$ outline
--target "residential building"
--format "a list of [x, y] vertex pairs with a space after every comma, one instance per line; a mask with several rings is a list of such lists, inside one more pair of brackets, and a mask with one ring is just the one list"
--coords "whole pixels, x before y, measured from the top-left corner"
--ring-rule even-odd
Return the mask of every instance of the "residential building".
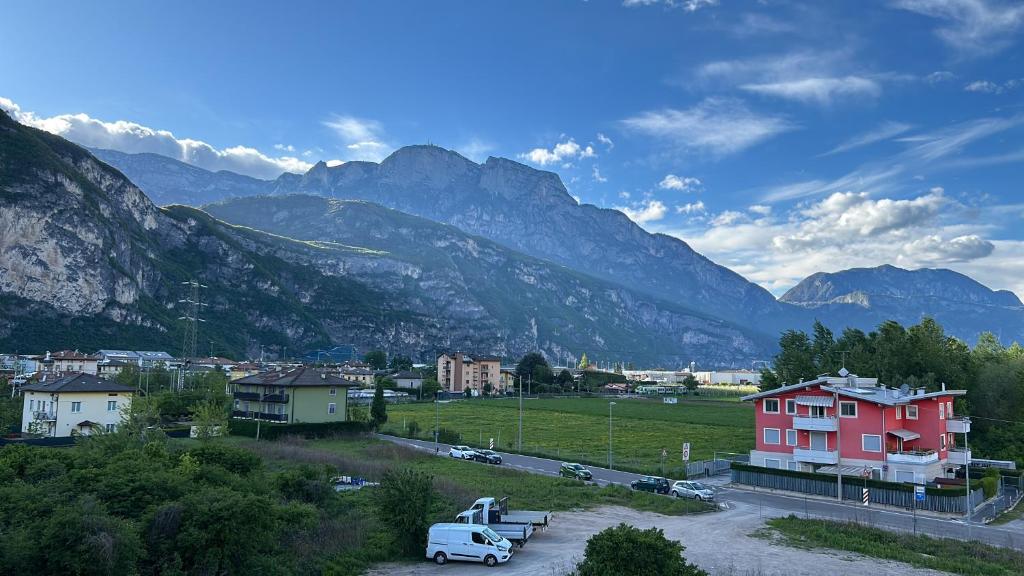
[[232, 381], [251, 375], [257, 374], [262, 370], [259, 363], [243, 362], [234, 365], [230, 369], [229, 376], [229, 380]]
[[286, 370], [257, 373], [230, 382], [234, 401], [233, 417], [258, 419], [287, 423], [309, 423], [347, 421], [348, 388], [359, 387], [358, 383], [329, 374], [323, 371], [303, 366]]
[[99, 430], [110, 432], [115, 431], [122, 419], [122, 411], [130, 406], [135, 389], [89, 374], [78, 372], [60, 376], [49, 374], [38, 381], [22, 387], [23, 399], [22, 432], [52, 437], [64, 437], [79, 434], [87, 435]]
[[962, 390], [943, 390], [930, 392], [905, 386], [895, 389], [879, 385], [877, 379], [857, 377], [844, 371], [837, 377], [826, 376], [743, 397], [755, 404], [756, 446], [750, 455], [752, 465], [794, 470], [836, 473], [838, 467], [846, 474], [859, 475], [867, 472], [874, 478], [899, 482], [925, 483], [950, 474], [970, 460], [970, 452], [958, 449], [956, 435], [969, 431], [969, 423], [953, 415], [953, 399], [966, 393]]
[[370, 369], [366, 367], [359, 367], [343, 366], [338, 369], [339, 377], [365, 385], [371, 385], [375, 384], [375, 373]]
[[486, 385], [490, 384], [492, 394], [501, 391], [500, 357], [490, 356], [472, 356], [458, 352], [454, 353], [442, 353], [437, 360], [437, 378], [440, 386], [450, 392], [463, 392], [468, 389], [479, 392], [483, 391]]
[[396, 383], [396, 387], [400, 388], [415, 389], [419, 389], [422, 387], [423, 377], [420, 373], [412, 371], [400, 371], [391, 375], [390, 378]]
[[48, 351], [41, 362], [44, 372], [52, 373], [81, 372], [92, 375], [97, 375], [97, 363], [101, 357], [84, 353], [77, 350], [64, 350], [52, 353]]
[[133, 365], [119, 360], [99, 360], [97, 364], [97, 374], [99, 377], [108, 379], [116, 377], [121, 371]]
[[499, 373], [499, 384], [498, 388], [495, 392], [505, 393], [506, 392], [515, 389], [515, 368], [509, 367], [501, 367]]

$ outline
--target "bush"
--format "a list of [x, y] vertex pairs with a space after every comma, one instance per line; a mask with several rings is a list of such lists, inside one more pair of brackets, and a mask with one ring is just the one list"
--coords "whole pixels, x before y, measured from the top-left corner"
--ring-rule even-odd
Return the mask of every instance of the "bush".
[[591, 537], [586, 546], [584, 560], [577, 565], [574, 576], [603, 576], [613, 574], [617, 576], [647, 576], [656, 574], [666, 576], [707, 576], [706, 572], [686, 561], [682, 554], [685, 548], [680, 542], [667, 539], [661, 529], [653, 528], [643, 530], [624, 524], [608, 528]]
[[192, 449], [187, 452], [201, 464], [216, 464], [235, 474], [245, 476], [258, 469], [262, 463], [260, 458], [254, 454], [246, 450], [218, 444], [203, 444]]
[[408, 554], [421, 554], [426, 542], [430, 523], [428, 517], [434, 500], [433, 479], [429, 474], [408, 468], [402, 470], [386, 472], [382, 478], [379, 487], [374, 492], [374, 500], [379, 512], [381, 520], [393, 528], [393, 533], [401, 546]]
[[418, 422], [414, 420], [407, 423], [406, 430], [407, 434], [411, 437], [417, 437], [421, 431], [420, 426]]
[[980, 483], [984, 493], [984, 497], [987, 499], [994, 497], [998, 491], [998, 484], [999, 480], [998, 475], [994, 477], [987, 475], [981, 479]]
[[[291, 435], [296, 435], [308, 438], [319, 438], [337, 435], [356, 435], [366, 433], [369, 429], [368, 425], [363, 422], [346, 421], [344, 422], [279, 424], [259, 422], [260, 439], [274, 440], [280, 437]], [[231, 434], [256, 438], [257, 422], [252, 420], [232, 419], [229, 426]]]
[[441, 427], [438, 431], [438, 442], [446, 444], [459, 444], [461, 441], [461, 435], [456, 431]]

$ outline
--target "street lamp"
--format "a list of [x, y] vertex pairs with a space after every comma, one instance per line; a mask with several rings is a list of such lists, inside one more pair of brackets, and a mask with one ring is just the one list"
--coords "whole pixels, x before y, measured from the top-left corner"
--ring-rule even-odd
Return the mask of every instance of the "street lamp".
[[435, 449], [435, 455], [439, 453], [438, 439], [439, 435], [439, 404], [438, 399], [440, 390], [434, 390], [435, 400], [435, 427], [434, 431]]
[[609, 469], [612, 469], [613, 462], [612, 461], [612, 407], [616, 405], [616, 402], [610, 400], [609, 405], [609, 436], [608, 459], [608, 465]]
[[969, 417], [964, 417], [962, 420], [964, 424], [964, 442], [965, 464], [966, 490], [966, 499], [967, 507], [966, 520], [968, 531], [968, 540], [971, 536], [971, 520], [973, 509], [973, 505], [971, 497], [970, 482], [970, 452], [968, 440], [968, 432], [971, 421]]

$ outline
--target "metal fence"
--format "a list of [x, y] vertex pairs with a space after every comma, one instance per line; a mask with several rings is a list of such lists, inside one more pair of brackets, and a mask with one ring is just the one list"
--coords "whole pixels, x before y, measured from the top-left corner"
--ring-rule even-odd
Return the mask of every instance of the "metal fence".
[[[863, 497], [863, 489], [867, 487], [869, 494], [869, 502], [905, 508], [915, 508], [936, 512], [962, 514], [967, 510], [967, 497], [962, 495], [958, 496], [946, 496], [926, 494], [924, 502], [915, 502], [914, 491], [881, 488], [873, 486], [867, 486], [853, 478], [843, 478], [843, 499], [861, 502]], [[837, 482], [833, 479], [816, 479], [796, 477], [757, 471], [732, 469], [732, 482], [740, 484], [835, 498], [837, 493]], [[985, 500], [982, 489], [978, 489], [971, 492], [971, 500], [974, 507]]]

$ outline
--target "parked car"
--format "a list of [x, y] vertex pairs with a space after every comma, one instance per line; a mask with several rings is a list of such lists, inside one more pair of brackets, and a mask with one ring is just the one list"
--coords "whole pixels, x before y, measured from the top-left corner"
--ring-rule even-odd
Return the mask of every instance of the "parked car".
[[709, 501], [714, 499], [714, 492], [712, 488], [695, 481], [684, 481], [676, 481], [672, 486], [671, 491], [671, 495], [678, 498], [686, 497], [704, 501]]
[[477, 461], [492, 464], [499, 465], [503, 462], [501, 456], [497, 453], [489, 449], [473, 450], [473, 459]]
[[580, 464], [576, 463], [570, 463], [566, 462], [561, 464], [560, 470], [559, 472], [560, 476], [586, 481], [590, 481], [593, 477], [591, 472], [586, 468]]
[[450, 448], [449, 455], [454, 458], [458, 458], [463, 459], [470, 460], [474, 458], [475, 451], [470, 448], [470, 447], [462, 445], [457, 445]]
[[429, 530], [426, 557], [432, 559], [439, 565], [445, 564], [450, 560], [481, 562], [490, 567], [509, 561], [512, 555], [512, 543], [486, 526], [481, 525], [450, 523], [433, 524]]
[[670, 491], [670, 483], [666, 478], [653, 476], [643, 476], [639, 479], [631, 482], [631, 488], [634, 490], [652, 492], [660, 494], [668, 494]]

